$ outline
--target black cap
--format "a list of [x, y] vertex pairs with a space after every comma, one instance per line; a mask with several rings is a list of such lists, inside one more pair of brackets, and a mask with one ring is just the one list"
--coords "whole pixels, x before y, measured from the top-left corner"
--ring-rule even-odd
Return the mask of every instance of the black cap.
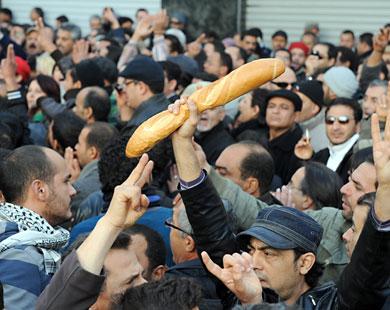
[[293, 208], [274, 205], [260, 211], [256, 220], [250, 228], [238, 234], [237, 239], [243, 248], [248, 241], [248, 238], [253, 237], [276, 249], [290, 249], [301, 248], [309, 252], [316, 253], [322, 238], [323, 230], [320, 224], [308, 215], [301, 211]]
[[297, 91], [307, 96], [313, 103], [317, 105], [321, 108], [323, 105], [323, 99], [324, 95], [322, 86], [321, 82], [320, 82], [316, 80], [306, 80], [308, 81], [303, 81], [296, 84], [295, 89]]
[[285, 98], [292, 102], [295, 108], [295, 111], [301, 111], [302, 107], [302, 101], [298, 95], [293, 92], [289, 90], [284, 89], [280, 89], [280, 90], [273, 91], [268, 94], [265, 100], [266, 104], [265, 110], [267, 107], [268, 103], [270, 99], [276, 97], [280, 97]]
[[162, 67], [156, 62], [151, 58], [143, 55], [139, 55], [134, 58], [119, 75], [120, 76], [128, 79], [132, 79], [143, 82], [149, 86], [155, 93], [162, 93], [164, 88], [164, 73]]

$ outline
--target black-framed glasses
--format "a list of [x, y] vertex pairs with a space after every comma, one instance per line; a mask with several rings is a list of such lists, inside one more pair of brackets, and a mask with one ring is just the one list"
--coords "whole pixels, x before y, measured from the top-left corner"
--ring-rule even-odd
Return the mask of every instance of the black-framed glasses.
[[173, 220], [172, 218], [168, 218], [168, 219], [164, 221], [165, 225], [171, 228], [175, 229], [184, 233], [190, 236], [193, 236], [193, 234], [188, 232], [173, 224]]
[[312, 55], [318, 57], [319, 60], [323, 59], [324, 57], [320, 55], [321, 54], [317, 51], [311, 51], [310, 55]]
[[295, 88], [297, 84], [296, 82], [291, 83], [283, 82], [277, 82], [271, 81], [271, 83], [279, 87], [280, 88], [285, 89], [289, 86], [291, 86], [291, 88]]
[[351, 119], [350, 117], [345, 115], [342, 115], [337, 117], [335, 116], [327, 116], [325, 120], [325, 123], [328, 125], [333, 125], [336, 121], [340, 123], [341, 124], [348, 124]]

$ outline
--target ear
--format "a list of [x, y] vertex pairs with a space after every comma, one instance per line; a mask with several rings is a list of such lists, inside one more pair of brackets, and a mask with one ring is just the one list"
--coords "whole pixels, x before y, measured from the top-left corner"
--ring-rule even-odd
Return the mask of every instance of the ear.
[[170, 80], [172, 81], [168, 81], [168, 88], [173, 92], [174, 92], [177, 85], [177, 81], [175, 80]]
[[244, 191], [252, 195], [256, 193], [256, 192], [260, 193], [260, 185], [257, 179], [251, 176], [246, 179], [243, 187]]
[[196, 251], [195, 242], [191, 236], [187, 235], [185, 238], [185, 250], [188, 252], [192, 252]]
[[94, 120], [93, 111], [91, 107], [88, 107], [83, 109], [84, 119], [88, 121], [89, 120]]
[[313, 114], [316, 115], [319, 113], [320, 109], [320, 107], [316, 104], [313, 103], [312, 105], [312, 109], [311, 109]]
[[150, 89], [148, 85], [141, 81], [136, 85], [139, 87], [139, 88], [141, 95], [144, 95], [150, 91]]
[[46, 183], [40, 180], [35, 180], [31, 183], [30, 187], [31, 191], [35, 198], [36, 199], [40, 201], [46, 201], [48, 196], [49, 196], [49, 189]]
[[255, 114], [259, 115], [260, 113], [260, 107], [257, 105], [253, 105], [255, 106], [251, 107], [255, 113]]
[[164, 265], [160, 265], [156, 267], [155, 267], [152, 273], [151, 277], [153, 281], [158, 281], [162, 279], [164, 277], [165, 273], [168, 269], [168, 267]]
[[302, 255], [300, 257], [297, 262], [298, 269], [300, 274], [302, 275], [306, 275], [314, 265], [316, 259], [314, 254], [309, 252]]
[[80, 89], [82, 86], [80, 81], [77, 81], [73, 83], [73, 88], [76, 89]]
[[99, 157], [99, 153], [96, 147], [94, 146], [90, 146], [87, 151], [88, 153], [89, 158], [90, 158], [94, 160], [98, 158]]
[[312, 198], [311, 198], [307, 195], [303, 195], [305, 196], [302, 206], [303, 210], [302, 211], [308, 210], [312, 208], [314, 206], [314, 202], [313, 202]]

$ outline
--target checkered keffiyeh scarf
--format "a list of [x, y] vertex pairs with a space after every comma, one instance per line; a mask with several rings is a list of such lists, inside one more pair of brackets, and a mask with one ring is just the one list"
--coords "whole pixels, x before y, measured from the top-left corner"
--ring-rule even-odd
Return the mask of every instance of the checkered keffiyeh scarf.
[[61, 256], [57, 251], [67, 243], [69, 239], [69, 232], [61, 227], [54, 228], [42, 217], [36, 213], [26, 208], [16, 205], [8, 203], [2, 203], [0, 206], [0, 221], [12, 222], [17, 224], [19, 232], [12, 235], [1, 242], [0, 243], [0, 253], [16, 246], [33, 246], [39, 248], [43, 255], [46, 274], [52, 274], [59, 268], [61, 261]]

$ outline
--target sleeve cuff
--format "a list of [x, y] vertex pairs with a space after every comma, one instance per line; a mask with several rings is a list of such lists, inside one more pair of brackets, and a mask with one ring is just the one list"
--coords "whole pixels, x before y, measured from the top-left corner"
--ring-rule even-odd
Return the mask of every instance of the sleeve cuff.
[[186, 190], [197, 186], [203, 182], [206, 178], [207, 177], [207, 173], [203, 170], [202, 170], [199, 176], [199, 177], [192, 181], [188, 182], [186, 182], [181, 179], [180, 180], [180, 189], [182, 190]]
[[374, 225], [374, 226], [377, 231], [386, 232], [390, 232], [390, 220], [383, 222], [379, 221], [376, 216], [375, 211], [375, 207], [371, 208], [371, 215]]

